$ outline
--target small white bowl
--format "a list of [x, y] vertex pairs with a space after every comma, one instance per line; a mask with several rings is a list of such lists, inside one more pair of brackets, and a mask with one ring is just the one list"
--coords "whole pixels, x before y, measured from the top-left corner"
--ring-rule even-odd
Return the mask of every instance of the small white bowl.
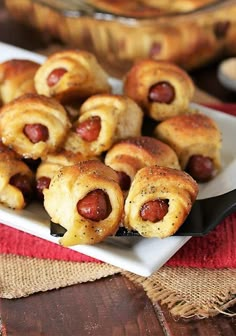
[[221, 84], [228, 89], [235, 91], [236, 91], [236, 57], [232, 57], [221, 62], [218, 68], [217, 76]]

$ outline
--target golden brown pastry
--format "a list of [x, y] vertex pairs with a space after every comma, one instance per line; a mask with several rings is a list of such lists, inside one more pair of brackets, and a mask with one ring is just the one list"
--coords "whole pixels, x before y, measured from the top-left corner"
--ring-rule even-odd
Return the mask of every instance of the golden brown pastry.
[[0, 118], [0, 133], [2, 141], [5, 145], [10, 146], [19, 154], [25, 158], [31, 158], [33, 159], [42, 158], [49, 153], [59, 149], [62, 144], [71, 125], [68, 118], [65, 110], [62, 105], [53, 99], [35, 94], [26, 94], [7, 104], [1, 109]]
[[184, 222], [190, 211], [198, 193], [198, 186], [195, 180], [185, 172], [167, 167], [152, 166], [150, 167], [145, 167], [138, 171], [131, 185], [125, 204], [125, 209], [124, 224], [126, 228], [138, 231], [139, 234], [145, 237], [153, 237], [164, 238], [174, 234]]
[[[138, 47], [138, 45], [133, 52], [134, 53], [138, 54], [137, 60], [142, 59], [148, 58], [159, 61], [160, 60], [164, 60], [170, 62], [177, 62], [183, 53], [182, 46], [179, 45], [182, 44], [183, 40], [182, 32], [176, 27], [172, 23], [159, 24], [158, 30], [155, 26], [142, 27], [140, 30], [140, 38], [142, 41], [142, 45]], [[178, 41], [178, 43], [175, 42]]]
[[211, 33], [214, 39], [216, 47], [216, 51], [217, 51], [211, 59], [214, 57], [216, 58], [217, 55], [221, 56], [231, 55], [235, 55], [235, 50], [236, 50], [235, 46], [236, 28], [236, 5], [235, 1], [227, 3], [220, 6], [218, 11], [210, 12], [206, 15], [198, 17], [198, 21], [199, 25], [203, 28], [205, 32], [209, 34]]
[[62, 245], [67, 246], [79, 244], [94, 244], [104, 240], [107, 236], [115, 234], [118, 228], [123, 212], [123, 195], [118, 183], [118, 178], [116, 173], [111, 168], [106, 166], [98, 160], [82, 161], [77, 165], [62, 167], [52, 179], [48, 189], [44, 189], [44, 205], [46, 210], [54, 223], [58, 223], [68, 230], [60, 241]]
[[86, 157], [80, 153], [76, 153], [64, 150], [61, 150], [61, 151], [49, 154], [48, 154], [44, 160], [42, 160], [37, 169], [36, 174], [36, 184], [37, 196], [39, 200], [43, 200], [43, 193], [42, 193], [44, 188], [48, 188], [51, 180], [54, 175], [61, 167], [73, 165], [82, 161], [86, 160]]
[[195, 10], [215, 2], [217, 0], [165, 0], [140, 0], [140, 2], [147, 6], [153, 6], [153, 8], [158, 8], [162, 10], [163, 12], [168, 13], [183, 13]]
[[141, 136], [139, 137], [131, 137], [120, 141], [115, 144], [107, 153], [105, 157], [105, 164], [117, 171], [119, 177], [120, 183], [122, 190], [128, 190], [133, 179], [138, 170], [146, 166], [156, 165], [169, 167], [171, 168], [180, 169], [178, 158], [176, 154], [171, 147], [160, 141], [154, 138], [146, 136]]
[[142, 1], [134, 1], [120, 0], [116, 1], [104, 0], [88, 0], [87, 2], [93, 6], [101, 11], [103, 11], [117, 15], [125, 16], [129, 17], [129, 16], [133, 17], [142, 18], [153, 16], [158, 16], [164, 13], [164, 11], [159, 7], [150, 6], [147, 4], [142, 4]]
[[185, 113], [194, 94], [194, 86], [192, 80], [184, 70], [172, 63], [161, 61], [157, 61], [148, 59], [137, 62], [127, 74], [124, 80], [124, 93], [135, 101], [149, 116], [157, 121], [164, 120], [172, 116]]
[[214, 2], [215, 0], [152, 0], [139, 0], [134, 1], [120, 0], [116, 1], [104, 0], [88, 0], [86, 2], [92, 5], [96, 8], [106, 12], [112, 13], [116, 15], [122, 15], [141, 18], [148, 17], [148, 18], [153, 17], [160, 16], [164, 14], [183, 13], [188, 12], [195, 9], [201, 8], [201, 7]]
[[34, 189], [34, 175], [27, 165], [25, 163], [13, 156], [11, 152], [4, 151], [0, 153], [0, 203], [10, 208], [19, 210], [24, 208], [32, 198]]
[[37, 63], [29, 60], [19, 59], [11, 59], [0, 64], [0, 102], [1, 100], [3, 105], [22, 95], [26, 93], [35, 93], [34, 80], [34, 76], [40, 65]]
[[199, 24], [197, 20], [187, 20], [184, 23], [180, 20], [176, 22], [176, 29], [180, 33], [180, 38], [175, 40], [174, 46], [180, 51], [176, 54], [175, 58], [172, 58], [172, 61], [179, 65], [182, 68], [187, 69], [191, 69], [205, 64], [217, 56], [222, 48], [221, 44], [217, 42], [211, 29], [206, 29], [206, 27]]
[[143, 118], [143, 113], [139, 106], [134, 101], [127, 97], [119, 95], [105, 94], [100, 94], [88, 98], [81, 107], [80, 112], [80, 116], [73, 126], [71, 131], [69, 133], [65, 145], [65, 149], [73, 151], [78, 151], [88, 155], [99, 155], [109, 149], [114, 142], [129, 136], [140, 136]]
[[184, 115], [176, 116], [164, 121], [157, 125], [154, 131], [155, 136], [172, 147], [178, 156], [182, 169], [186, 171], [199, 182], [204, 182], [214, 177], [220, 168], [221, 164], [220, 154], [221, 144], [221, 133], [217, 125], [213, 119], [200, 113], [192, 113]]
[[62, 102], [67, 102], [74, 99], [85, 99], [92, 95], [99, 93], [106, 93], [112, 91], [108, 81], [108, 76], [106, 73], [97, 61], [96, 57], [91, 53], [74, 49], [75, 50], [60, 51], [53, 54], [44, 62], [38, 70], [35, 76], [35, 86], [38, 93], [50, 97], [54, 97]]

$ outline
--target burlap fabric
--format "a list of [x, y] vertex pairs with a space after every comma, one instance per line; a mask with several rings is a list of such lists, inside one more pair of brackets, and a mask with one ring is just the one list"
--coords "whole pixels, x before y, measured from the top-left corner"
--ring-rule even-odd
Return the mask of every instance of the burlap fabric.
[[7, 299], [24, 297], [37, 292], [50, 290], [85, 282], [92, 281], [118, 273], [121, 273], [136, 283], [142, 285], [148, 296], [154, 304], [158, 301], [163, 304], [166, 304], [173, 316], [189, 318], [195, 316], [202, 318], [213, 316], [219, 313], [224, 313], [233, 316], [228, 309], [236, 303], [236, 269], [230, 269], [211, 270], [205, 269], [178, 267], [169, 267], [165, 266], [151, 276], [147, 277], [138, 276], [108, 264], [68, 262], [44, 259], [40, 259], [11, 255], [0, 255], [0, 296]]

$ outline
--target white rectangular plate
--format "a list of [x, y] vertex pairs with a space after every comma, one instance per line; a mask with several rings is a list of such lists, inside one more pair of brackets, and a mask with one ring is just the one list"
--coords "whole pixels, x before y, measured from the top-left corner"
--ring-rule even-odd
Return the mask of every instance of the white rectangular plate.
[[[74, 250], [124, 269], [142, 276], [148, 276], [158, 269], [174, 255], [191, 237], [172, 236], [161, 240], [156, 238], [149, 239], [140, 237], [112, 237], [101, 243], [96, 245], [81, 245], [69, 247]], [[236, 188], [235, 168], [235, 154], [234, 133], [236, 129], [236, 118], [232, 117], [220, 112], [194, 104], [194, 107], [199, 108], [202, 112], [207, 114], [214, 118], [222, 131], [223, 143], [222, 156], [224, 167], [223, 171], [227, 171], [227, 174], [221, 174], [220, 180], [223, 186], [214, 189], [214, 184], [210, 193], [221, 194]], [[48, 216], [39, 204], [33, 203], [25, 209], [21, 211], [16, 211], [0, 206], [0, 221], [5, 224], [12, 227], [58, 244], [58, 238], [54, 237], [50, 235], [50, 221]], [[8, 45], [0, 42], [0, 62], [10, 59], [29, 59], [41, 63], [44, 61], [44, 57], [31, 52]], [[116, 93], [120, 92], [121, 88], [121, 84], [119, 80], [110, 79]], [[209, 194], [209, 189], [201, 191], [206, 198]], [[230, 179], [225, 179], [225, 175], [230, 176]], [[225, 180], [232, 181], [225, 184]]]

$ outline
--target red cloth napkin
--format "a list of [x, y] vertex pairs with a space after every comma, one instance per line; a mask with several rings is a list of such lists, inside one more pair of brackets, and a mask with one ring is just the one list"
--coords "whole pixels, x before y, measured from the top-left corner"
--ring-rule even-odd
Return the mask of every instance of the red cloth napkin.
[[[217, 226], [218, 227], [204, 237], [197, 237], [190, 239], [188, 243], [183, 246], [166, 264], [170, 266], [177, 266], [207, 268], [236, 268], [236, 212], [228, 217]], [[21, 231], [14, 229], [3, 224], [0, 224], [0, 253], [12, 254], [47, 259], [81, 262], [102, 262], [98, 260], [72, 250], [31, 235]], [[236, 104], [224, 104], [222, 105], [208, 105], [208, 106], [236, 116]]]

